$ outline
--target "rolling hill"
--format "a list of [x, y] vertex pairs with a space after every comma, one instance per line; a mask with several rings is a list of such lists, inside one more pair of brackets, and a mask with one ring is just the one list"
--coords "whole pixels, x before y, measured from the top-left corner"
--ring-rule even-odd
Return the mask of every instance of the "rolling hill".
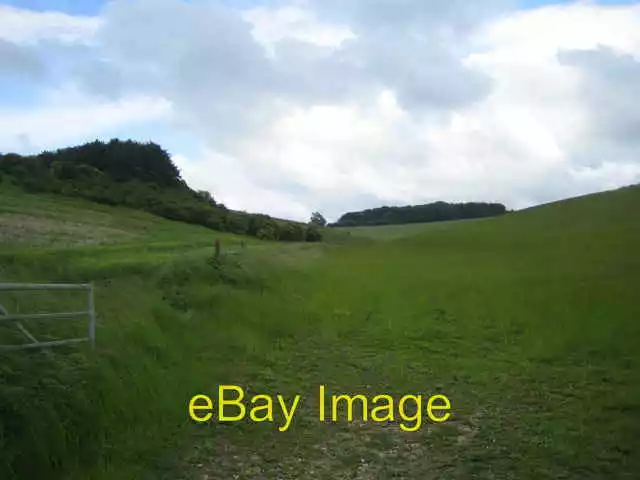
[[[519, 478], [632, 478], [640, 469], [640, 370], [637, 288], [640, 283], [640, 187], [631, 187], [554, 203], [493, 218], [404, 226], [358, 227], [336, 242], [282, 244], [215, 232], [123, 208], [12, 190], [0, 190], [0, 278], [4, 281], [94, 281], [99, 318], [95, 353], [78, 346], [55, 349], [53, 355], [0, 353], [0, 478], [301, 478]], [[426, 422], [414, 432], [402, 431], [400, 417], [388, 422], [355, 421], [319, 422], [317, 390], [321, 384], [334, 393], [373, 395], [444, 394], [451, 400], [452, 419], [442, 423]], [[303, 396], [289, 431], [279, 432], [274, 422], [190, 422], [186, 406], [194, 394], [214, 394], [219, 384], [243, 385], [247, 392]], [[77, 299], [47, 295], [23, 296], [0, 297], [0, 302], [13, 311], [72, 308]], [[82, 326], [44, 324], [32, 326], [37, 335], [52, 339]], [[212, 262], [212, 239], [222, 237], [224, 258]], [[0, 340], [14, 339], [2, 328]]]

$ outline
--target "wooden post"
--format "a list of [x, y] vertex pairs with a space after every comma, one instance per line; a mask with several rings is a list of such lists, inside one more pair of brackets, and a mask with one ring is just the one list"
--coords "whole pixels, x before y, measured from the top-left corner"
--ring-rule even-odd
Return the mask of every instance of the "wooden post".
[[219, 260], [221, 247], [220, 244], [220, 240], [218, 239], [216, 239], [215, 244], [215, 254], [214, 256], [215, 260]]

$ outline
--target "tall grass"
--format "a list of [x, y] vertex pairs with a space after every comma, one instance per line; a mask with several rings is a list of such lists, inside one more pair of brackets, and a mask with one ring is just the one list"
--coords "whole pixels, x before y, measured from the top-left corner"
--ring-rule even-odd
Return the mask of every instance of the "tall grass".
[[[384, 234], [369, 241], [338, 238], [336, 245], [276, 245], [257, 243], [231, 251], [221, 263], [210, 259], [214, 249], [191, 227], [167, 235], [155, 245], [138, 242], [59, 250], [16, 249], [1, 256], [3, 281], [96, 281], [99, 318], [96, 352], [74, 347], [55, 349], [53, 359], [39, 353], [3, 355], [0, 364], [0, 478], [204, 478], [299, 478], [308, 474], [315, 478], [493, 478], [629, 478], [640, 469], [640, 390], [637, 384], [640, 310], [636, 299], [640, 276], [640, 228], [633, 220], [640, 212], [640, 190], [628, 189], [556, 204], [488, 220]], [[428, 426], [413, 434], [399, 433], [392, 425], [322, 424], [317, 420], [314, 396], [319, 383], [336, 393], [444, 393], [452, 400], [454, 420], [440, 426]], [[283, 435], [271, 424], [190, 424], [186, 402], [196, 393], [213, 394], [220, 383], [239, 384], [254, 393], [303, 394], [303, 403], [291, 429]], [[42, 297], [27, 304], [65, 307], [74, 300]], [[34, 326], [37, 335], [51, 331], [51, 325]]]

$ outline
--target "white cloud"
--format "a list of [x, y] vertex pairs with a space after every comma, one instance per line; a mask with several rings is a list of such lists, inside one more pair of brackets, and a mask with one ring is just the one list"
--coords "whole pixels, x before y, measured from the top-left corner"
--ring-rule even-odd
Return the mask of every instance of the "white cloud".
[[[513, 165], [525, 163], [530, 170], [505, 183], [501, 190], [506, 193], [511, 188], [510, 201], [515, 207], [639, 182], [640, 137], [610, 142], [610, 136], [622, 132], [624, 125], [637, 124], [638, 115], [629, 106], [629, 100], [636, 96], [632, 87], [640, 80], [640, 64], [627, 59], [622, 76], [607, 59], [594, 63], [595, 68], [586, 71], [579, 63], [586, 58], [590, 59], [604, 47], [609, 51], [640, 60], [640, 5], [608, 7], [585, 3], [576, 3], [542, 8], [505, 17], [489, 24], [477, 33], [475, 40], [484, 50], [468, 57], [468, 64], [492, 77], [494, 86], [493, 92], [473, 114], [483, 124], [502, 117], [502, 124], [494, 124], [489, 133], [503, 145], [520, 137], [520, 145], [511, 153], [509, 163]], [[612, 130], [603, 122], [603, 118], [616, 124]]]
[[640, 23], [640, 5], [601, 6], [594, 3], [584, 2], [567, 3], [514, 13], [489, 23], [477, 32], [476, 41], [479, 47], [483, 46], [493, 51], [496, 60], [506, 63], [525, 63], [533, 66], [539, 62], [552, 61], [559, 50], [594, 49], [601, 45], [607, 45], [619, 51], [640, 53], [640, 33], [637, 28]]
[[29, 153], [46, 149], [57, 148], [92, 140], [106, 132], [116, 129], [122, 130], [128, 126], [163, 119], [170, 115], [171, 105], [166, 99], [141, 96], [121, 99], [115, 102], [99, 101], [70, 90], [51, 90], [41, 106], [26, 110], [14, 107], [8, 108], [0, 108], [0, 143], [3, 147], [3, 151], [13, 151], [19, 153]]
[[16, 44], [0, 39], [0, 75], [18, 75], [22, 78], [33, 79], [38, 79], [43, 76], [45, 69], [42, 60], [35, 51], [31, 48]]
[[266, 212], [277, 217], [303, 220], [307, 221], [311, 213], [308, 206], [302, 204], [292, 195], [263, 187], [251, 181], [251, 175], [237, 159], [204, 148], [196, 157], [189, 157], [182, 155], [173, 156], [173, 160], [180, 169], [181, 175], [192, 188], [213, 191], [215, 200], [235, 209], [253, 212]]
[[252, 24], [252, 32], [255, 38], [269, 49], [273, 53], [272, 44], [287, 39], [293, 39], [326, 47], [339, 47], [343, 41], [354, 38], [355, 35], [348, 26], [340, 25], [324, 24], [318, 21], [312, 13], [299, 7], [290, 6], [273, 9], [262, 7], [252, 8], [243, 13], [242, 17]]
[[101, 20], [96, 17], [70, 15], [56, 11], [38, 12], [13, 7], [6, 5], [0, 5], [0, 38], [12, 42], [30, 44], [45, 40], [67, 43], [81, 43], [88, 42], [100, 26]]

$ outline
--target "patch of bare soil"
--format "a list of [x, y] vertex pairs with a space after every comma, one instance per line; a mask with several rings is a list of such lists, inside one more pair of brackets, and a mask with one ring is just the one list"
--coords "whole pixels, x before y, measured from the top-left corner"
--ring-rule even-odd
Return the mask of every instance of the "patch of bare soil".
[[[244, 480], [333, 479], [337, 480], [412, 479], [466, 478], [457, 461], [459, 452], [471, 443], [476, 435], [480, 415], [467, 419], [427, 425], [415, 432], [404, 432], [398, 423], [367, 423], [359, 421], [319, 425], [294, 439], [283, 434], [276, 434], [260, 445], [254, 448], [234, 443], [225, 436], [215, 435], [195, 445], [190, 457], [186, 460], [188, 472], [178, 478], [204, 480]], [[225, 434], [223, 426], [216, 434]]]

